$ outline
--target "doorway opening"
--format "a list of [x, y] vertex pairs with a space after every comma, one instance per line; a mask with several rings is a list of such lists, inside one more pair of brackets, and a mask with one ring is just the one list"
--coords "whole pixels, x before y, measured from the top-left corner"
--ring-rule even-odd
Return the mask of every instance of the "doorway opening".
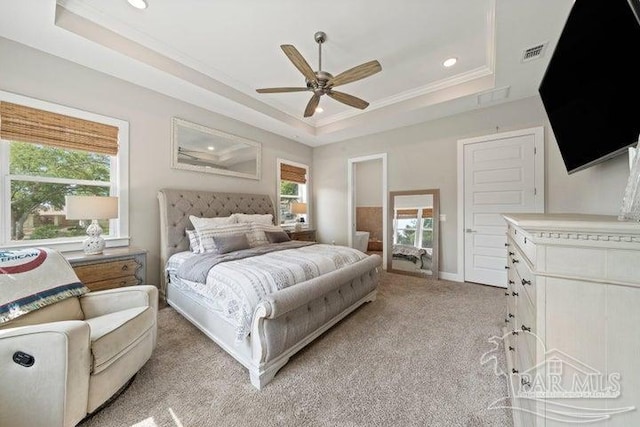
[[383, 268], [387, 269], [387, 251], [386, 247], [388, 210], [387, 201], [387, 153], [381, 153], [372, 155], [348, 159], [348, 218], [349, 228], [348, 245], [369, 253], [379, 253], [383, 260]]

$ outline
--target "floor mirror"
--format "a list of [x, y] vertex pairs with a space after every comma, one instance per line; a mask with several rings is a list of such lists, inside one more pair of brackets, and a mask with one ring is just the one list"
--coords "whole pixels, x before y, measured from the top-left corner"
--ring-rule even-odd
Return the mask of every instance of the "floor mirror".
[[393, 225], [389, 227], [387, 259], [389, 272], [438, 279], [439, 268], [439, 189], [427, 189], [426, 190], [394, 191], [389, 193], [389, 224]]

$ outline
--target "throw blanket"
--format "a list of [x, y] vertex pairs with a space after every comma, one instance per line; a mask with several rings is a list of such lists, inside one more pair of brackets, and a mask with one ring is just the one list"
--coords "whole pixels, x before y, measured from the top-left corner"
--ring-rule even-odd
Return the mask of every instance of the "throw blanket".
[[53, 304], [70, 297], [74, 297], [89, 292], [88, 288], [83, 285], [68, 262], [59, 252], [45, 248], [36, 248], [20, 250], [0, 250], [0, 323], [6, 322], [43, 307]]
[[294, 240], [277, 244], [271, 244], [259, 246], [249, 249], [230, 252], [225, 254], [207, 253], [198, 255], [187, 260], [178, 268], [178, 276], [191, 281], [204, 283], [211, 268], [220, 263], [229, 261], [242, 259], [267, 253], [289, 249], [297, 248], [314, 244], [316, 242], [298, 241]]
[[[350, 247], [314, 243], [292, 241], [283, 243], [264, 246], [237, 252], [234, 256], [220, 255], [197, 255], [185, 261], [178, 268], [177, 275], [181, 280], [186, 277], [201, 278], [200, 273], [194, 276], [188, 271], [193, 268], [203, 271], [210, 267], [205, 281], [178, 281], [175, 285], [201, 295], [217, 313], [235, 327], [236, 341], [242, 341], [249, 335], [253, 313], [257, 305], [266, 295], [344, 267], [369, 256]], [[199, 258], [205, 266], [195, 268]]]

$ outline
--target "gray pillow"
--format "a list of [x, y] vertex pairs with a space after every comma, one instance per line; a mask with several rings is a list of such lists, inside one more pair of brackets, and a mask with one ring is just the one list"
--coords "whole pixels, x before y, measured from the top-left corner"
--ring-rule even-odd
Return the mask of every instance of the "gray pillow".
[[291, 240], [289, 236], [286, 232], [282, 231], [264, 231], [265, 234], [269, 243], [279, 243], [286, 242]]
[[235, 251], [246, 249], [250, 248], [247, 236], [243, 233], [239, 233], [237, 234], [221, 235], [214, 238], [214, 242], [218, 253], [223, 254]]

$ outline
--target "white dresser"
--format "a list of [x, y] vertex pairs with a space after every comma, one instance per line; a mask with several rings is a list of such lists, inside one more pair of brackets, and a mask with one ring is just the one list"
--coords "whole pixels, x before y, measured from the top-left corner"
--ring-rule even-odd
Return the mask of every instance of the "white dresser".
[[588, 426], [640, 426], [640, 222], [620, 222], [613, 216], [566, 214], [504, 214], [508, 227], [507, 252], [508, 286], [506, 292], [505, 345], [515, 426], [566, 426], [579, 421], [594, 420]]

